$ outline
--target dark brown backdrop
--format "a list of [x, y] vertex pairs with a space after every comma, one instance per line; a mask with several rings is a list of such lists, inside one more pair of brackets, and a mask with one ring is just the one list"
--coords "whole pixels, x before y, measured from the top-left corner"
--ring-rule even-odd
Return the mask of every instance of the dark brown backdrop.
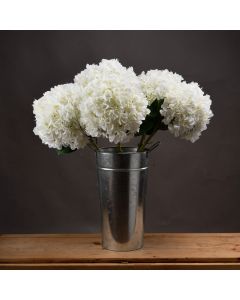
[[166, 68], [184, 75], [184, 79], [197, 81], [212, 98], [214, 117], [208, 129], [195, 144], [177, 139], [165, 132], [160, 134], [161, 146], [151, 156], [148, 196], [146, 206], [146, 231], [173, 232], [217, 232], [240, 231], [240, 190], [239, 186], [240, 168], [239, 156], [240, 152], [239, 129], [240, 101], [239, 72], [240, 32], [162, 31], [37, 31], [15, 32], [8, 31], [0, 33], [0, 68], [1, 96], [0, 119], [0, 188], [0, 233], [63, 232], [94, 232], [100, 230], [100, 214], [95, 171], [95, 158], [93, 153], [86, 149], [64, 157], [57, 156], [55, 152], [42, 145], [38, 137], [33, 135], [34, 119], [32, 113], [32, 102], [52, 86], [72, 81], [75, 74], [85, 67], [86, 63], [97, 63], [103, 58], [119, 58], [123, 65], [133, 66], [137, 73], [147, 69]]

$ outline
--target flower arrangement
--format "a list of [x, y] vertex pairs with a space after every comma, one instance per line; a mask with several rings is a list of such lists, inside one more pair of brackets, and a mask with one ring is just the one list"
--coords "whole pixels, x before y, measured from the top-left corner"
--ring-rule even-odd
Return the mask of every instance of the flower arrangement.
[[186, 83], [180, 75], [166, 70], [151, 70], [137, 76], [132, 68], [126, 68], [116, 59], [108, 60], [104, 59], [97, 65], [87, 65], [86, 69], [75, 76], [74, 83], [59, 85], [47, 92], [39, 99], [34, 101], [33, 106], [36, 122], [34, 133], [40, 137], [43, 143], [58, 150], [59, 153], [69, 153], [78, 149], [88, 146], [95, 151], [99, 150], [98, 138], [104, 138], [117, 145], [120, 152], [122, 144], [128, 142], [135, 137], [141, 137], [138, 143], [137, 152], [155, 148], [159, 143], [153, 143], [152, 139], [158, 130], [167, 130], [175, 136], [194, 142], [200, 137], [202, 131], [206, 129], [213, 114], [210, 108], [212, 99], [204, 93], [197, 83]]

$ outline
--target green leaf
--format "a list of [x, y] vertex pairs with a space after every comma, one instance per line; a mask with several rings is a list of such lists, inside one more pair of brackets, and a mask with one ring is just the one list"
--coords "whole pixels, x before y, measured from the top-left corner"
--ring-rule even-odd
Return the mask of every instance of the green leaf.
[[162, 120], [164, 118], [162, 118], [158, 128], [160, 130], [168, 130], [168, 126], [163, 123]]
[[77, 149], [72, 150], [70, 147], [62, 147], [62, 149], [61, 150], [57, 150], [57, 154], [59, 155], [71, 153], [76, 151]]
[[153, 133], [154, 131], [159, 130], [166, 130], [168, 129], [167, 125], [166, 125], [162, 122], [163, 118], [161, 114], [160, 115], [160, 110], [164, 100], [163, 99], [159, 100], [155, 99], [157, 100], [153, 101], [151, 105], [147, 107], [150, 109], [150, 113], [146, 116], [146, 118], [143, 122], [140, 127], [139, 133], [137, 134], [138, 136], [141, 135], [145, 134], [149, 135]]
[[149, 116], [147, 116], [145, 120], [143, 122], [140, 127], [139, 134], [140, 135], [147, 134], [153, 130], [155, 123], [154, 118], [153, 118]]

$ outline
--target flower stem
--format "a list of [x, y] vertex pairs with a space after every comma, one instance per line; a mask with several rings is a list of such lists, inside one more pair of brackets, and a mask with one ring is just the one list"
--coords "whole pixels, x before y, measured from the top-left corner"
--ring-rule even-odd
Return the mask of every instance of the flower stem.
[[137, 151], [139, 151], [144, 141], [146, 135], [144, 133], [141, 137], [140, 141], [138, 145]]
[[100, 150], [99, 149], [98, 145], [97, 145], [96, 141], [93, 141], [95, 140], [91, 137], [88, 137], [89, 140], [91, 144], [92, 144], [96, 151]]
[[121, 152], [122, 152], [121, 143], [119, 141], [118, 146], [118, 151]]
[[96, 148], [93, 148], [92, 144], [88, 143], [87, 146], [92, 150], [95, 152], [96, 152]]
[[94, 138], [91, 137], [87, 135], [83, 128], [82, 128], [80, 124], [79, 123], [79, 128], [83, 135], [88, 139], [89, 143], [87, 144], [89, 147], [91, 149], [96, 152], [97, 150], [98, 152], [99, 148], [97, 144], [97, 139], [95, 143]]
[[156, 134], [157, 130], [156, 130], [152, 132], [152, 134], [148, 136], [148, 137], [145, 141], [141, 146], [138, 151], [140, 152], [145, 150], [146, 145], [147, 145], [155, 134]]

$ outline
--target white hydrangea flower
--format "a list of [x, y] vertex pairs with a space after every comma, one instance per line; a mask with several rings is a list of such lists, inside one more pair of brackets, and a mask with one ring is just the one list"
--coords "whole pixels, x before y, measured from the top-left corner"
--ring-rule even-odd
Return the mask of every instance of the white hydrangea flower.
[[61, 149], [63, 147], [70, 147], [72, 150], [84, 147], [87, 143], [87, 139], [83, 134], [80, 127], [80, 116], [79, 105], [81, 101], [81, 88], [73, 84], [65, 84], [63, 85], [59, 85], [46, 92], [39, 100], [35, 100], [33, 104], [33, 111], [35, 115], [36, 122], [36, 126], [34, 129], [34, 133], [40, 137], [43, 143], [48, 145], [51, 148]]
[[151, 70], [147, 72], [148, 73], [142, 72], [139, 76], [140, 81], [142, 89], [147, 98], [149, 102], [149, 105], [155, 100], [165, 99], [167, 94], [170, 90], [175, 89], [176, 84], [180, 83], [183, 79], [182, 76], [167, 70]]
[[151, 103], [156, 99], [165, 99], [161, 107], [160, 112], [163, 117], [163, 123], [168, 126], [169, 131], [176, 137], [181, 137], [194, 143], [200, 136], [202, 131], [206, 129], [209, 122], [213, 114], [210, 108], [211, 102], [209, 95], [204, 95], [204, 93], [197, 83], [186, 83], [181, 76], [168, 71], [168, 70], [161, 71], [157, 70], [153, 70], [146, 73], [141, 74], [140, 78], [143, 90], [150, 103]]
[[160, 112], [164, 117], [163, 122], [167, 125], [170, 132], [176, 137], [180, 137], [190, 141], [195, 142], [200, 136], [202, 131], [206, 130], [211, 117], [214, 116], [210, 108], [211, 104], [211, 100], [208, 94], [206, 96], [198, 85], [198, 84], [193, 82], [188, 84], [183, 81], [177, 88], [169, 92], [162, 105]]
[[118, 60], [114, 59], [110, 60], [103, 59], [99, 65], [87, 65], [86, 69], [80, 73], [75, 78], [75, 83], [79, 85], [82, 89], [83, 95], [83, 100], [80, 104], [80, 109], [82, 114], [81, 121], [88, 135], [95, 137], [104, 137], [108, 138], [110, 142], [118, 143], [119, 142], [127, 142], [138, 131], [141, 124], [149, 112], [147, 108], [148, 102], [140, 87], [138, 78], [132, 68], [126, 68], [121, 65]]

